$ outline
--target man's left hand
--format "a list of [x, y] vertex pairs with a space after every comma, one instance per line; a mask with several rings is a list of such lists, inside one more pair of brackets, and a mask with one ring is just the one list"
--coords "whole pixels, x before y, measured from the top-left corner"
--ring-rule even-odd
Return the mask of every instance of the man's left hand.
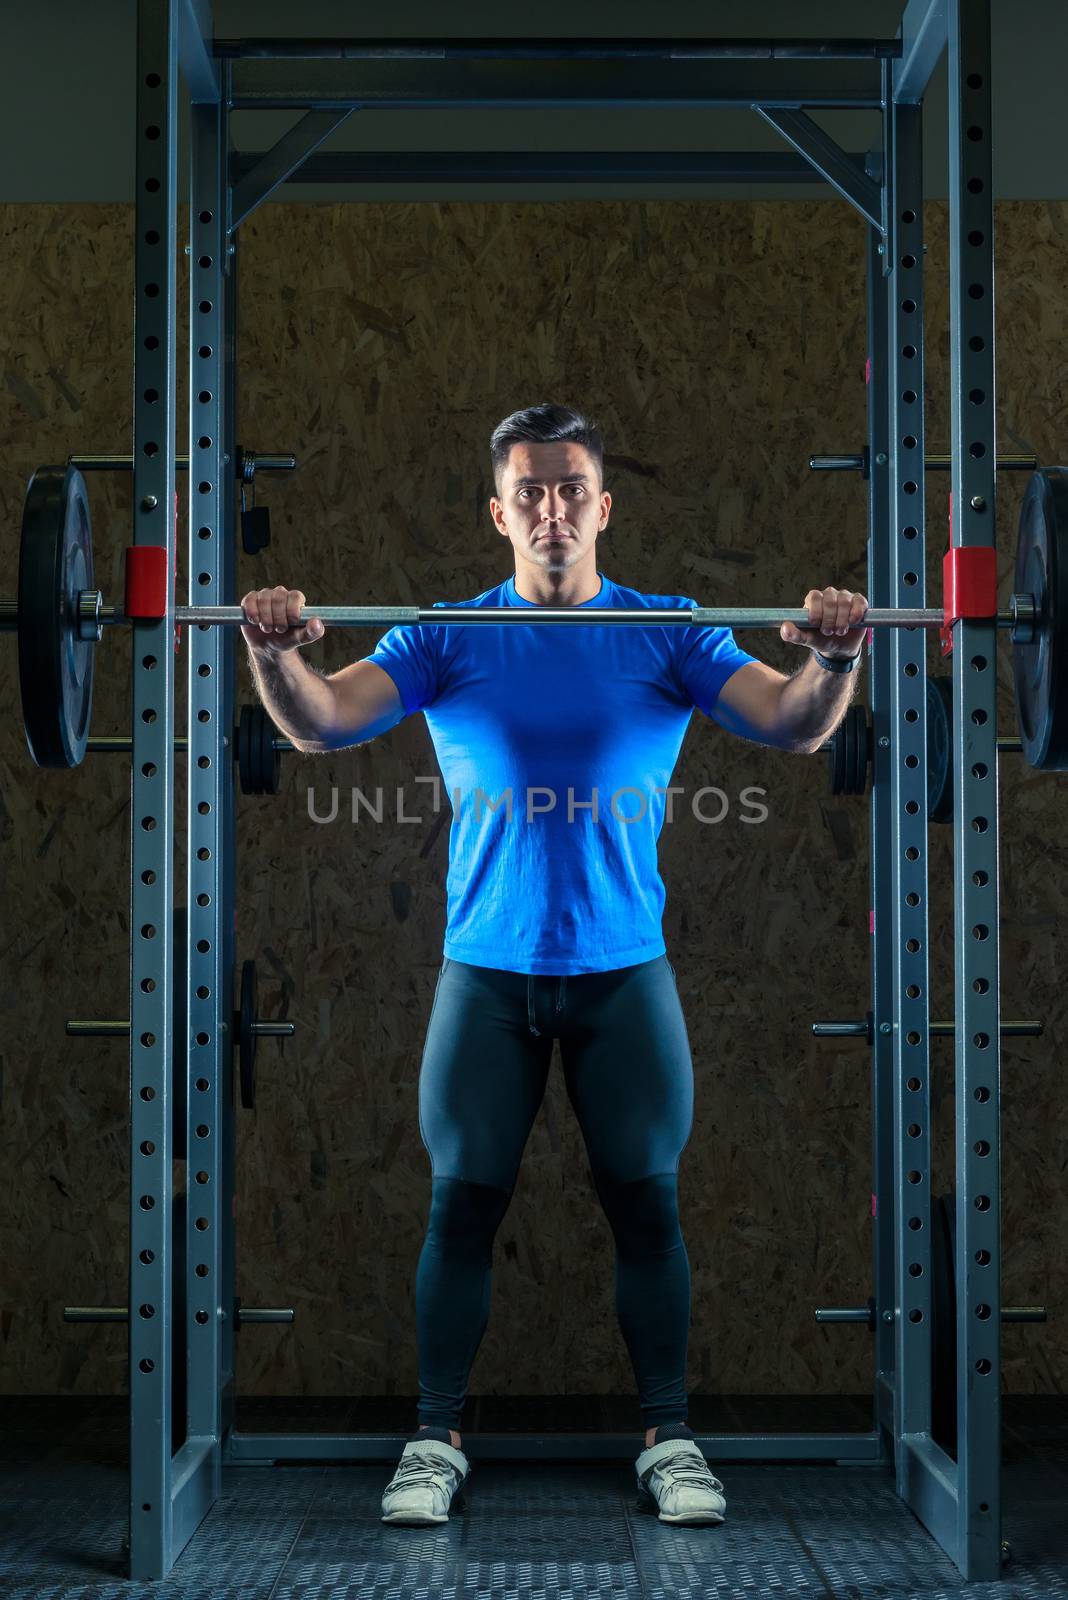
[[784, 641], [803, 646], [831, 658], [854, 657], [861, 651], [866, 630], [862, 620], [868, 608], [868, 601], [864, 595], [845, 590], [829, 587], [823, 590], [810, 590], [803, 601], [813, 628], [804, 630], [789, 622], [782, 623], [780, 634]]

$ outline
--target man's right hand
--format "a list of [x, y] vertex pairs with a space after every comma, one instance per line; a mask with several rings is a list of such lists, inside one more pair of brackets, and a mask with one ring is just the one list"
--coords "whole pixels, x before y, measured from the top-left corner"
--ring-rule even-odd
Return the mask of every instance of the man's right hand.
[[306, 598], [303, 592], [279, 586], [248, 592], [240, 603], [249, 622], [241, 624], [241, 631], [249, 647], [261, 653], [282, 653], [319, 640], [325, 632], [325, 623], [319, 618], [302, 619], [301, 614]]

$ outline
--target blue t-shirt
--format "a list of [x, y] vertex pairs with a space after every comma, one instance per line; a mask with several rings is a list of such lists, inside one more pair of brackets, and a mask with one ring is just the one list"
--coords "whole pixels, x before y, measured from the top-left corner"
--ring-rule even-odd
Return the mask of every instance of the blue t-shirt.
[[[452, 960], [529, 974], [569, 975], [610, 970], [651, 959], [665, 952], [661, 923], [666, 891], [658, 870], [657, 843], [664, 817], [666, 792], [694, 706], [708, 714], [724, 684], [737, 668], [754, 659], [736, 645], [731, 630], [712, 626], [400, 625], [384, 635], [369, 658], [393, 678], [407, 714], [424, 711], [451, 807], [445, 953]], [[692, 608], [690, 598], [647, 594], [617, 585], [601, 574], [601, 588], [588, 607]], [[514, 578], [460, 605], [539, 609], [517, 594]]]

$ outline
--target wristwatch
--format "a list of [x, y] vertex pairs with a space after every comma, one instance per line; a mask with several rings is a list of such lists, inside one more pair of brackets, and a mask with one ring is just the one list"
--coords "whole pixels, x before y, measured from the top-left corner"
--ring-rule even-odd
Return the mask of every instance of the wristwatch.
[[850, 673], [858, 669], [861, 663], [862, 651], [858, 651], [855, 656], [842, 658], [829, 658], [817, 651], [813, 651], [815, 658], [822, 667], [829, 672], [841, 674]]

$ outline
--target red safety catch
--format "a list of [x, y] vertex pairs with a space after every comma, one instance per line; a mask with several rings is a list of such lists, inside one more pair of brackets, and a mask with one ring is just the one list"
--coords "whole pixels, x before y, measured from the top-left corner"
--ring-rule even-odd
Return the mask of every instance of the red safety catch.
[[167, 552], [165, 547], [139, 545], [127, 548], [125, 578], [125, 613], [127, 617], [157, 620], [167, 614]]
[[952, 652], [952, 628], [958, 620], [990, 620], [997, 615], [997, 585], [996, 552], [992, 546], [951, 547], [946, 551], [943, 564], [944, 614], [940, 634], [943, 656]]
[[[125, 575], [125, 615], [132, 619], [157, 620], [166, 615], [167, 603], [166, 547], [138, 545], [127, 548]], [[178, 497], [175, 493], [174, 515], [175, 519], [175, 563], [171, 581], [171, 596], [176, 592], [177, 562], [177, 531]], [[174, 626], [174, 647], [176, 654], [180, 649], [181, 625], [176, 622]]]

